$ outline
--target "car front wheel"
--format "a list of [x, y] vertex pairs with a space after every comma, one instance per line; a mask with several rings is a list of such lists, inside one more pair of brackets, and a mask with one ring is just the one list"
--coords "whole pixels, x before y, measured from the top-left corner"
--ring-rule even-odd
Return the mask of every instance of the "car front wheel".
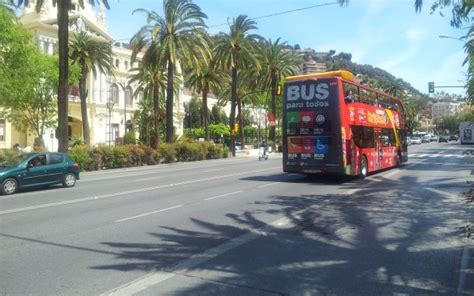
[[66, 187], [72, 187], [74, 186], [76, 182], [76, 178], [75, 174], [71, 173], [69, 173], [65, 175], [63, 181], [63, 186]]
[[18, 189], [18, 183], [15, 179], [11, 178], [8, 178], [2, 182], [1, 191], [2, 194], [7, 195], [15, 193]]

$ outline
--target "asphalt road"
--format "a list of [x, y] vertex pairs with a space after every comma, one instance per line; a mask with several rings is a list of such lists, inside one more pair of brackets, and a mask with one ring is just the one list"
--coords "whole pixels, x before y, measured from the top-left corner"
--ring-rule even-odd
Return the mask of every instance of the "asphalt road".
[[431, 143], [409, 147], [410, 161], [401, 168], [389, 170], [372, 175], [364, 180], [343, 178], [314, 178], [282, 173], [281, 157], [273, 154], [268, 161], [259, 161], [253, 157], [185, 163], [89, 173], [85, 173], [74, 188], [65, 189], [60, 187], [23, 192], [12, 196], [0, 196], [0, 295], [254, 295], [474, 295], [473, 240], [467, 239], [460, 228], [473, 221], [471, 211], [462, 194], [474, 176], [474, 157], [462, 154], [473, 147], [451, 143]]

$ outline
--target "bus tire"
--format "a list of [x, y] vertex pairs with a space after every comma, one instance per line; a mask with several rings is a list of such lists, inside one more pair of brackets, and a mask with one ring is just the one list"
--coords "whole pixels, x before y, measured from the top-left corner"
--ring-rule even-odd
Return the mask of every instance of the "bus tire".
[[397, 167], [400, 167], [402, 163], [402, 157], [400, 151], [398, 151], [396, 160], [397, 164], [396, 162]]
[[367, 159], [364, 154], [361, 158], [360, 163], [360, 177], [363, 178], [367, 177], [368, 172], [368, 168]]

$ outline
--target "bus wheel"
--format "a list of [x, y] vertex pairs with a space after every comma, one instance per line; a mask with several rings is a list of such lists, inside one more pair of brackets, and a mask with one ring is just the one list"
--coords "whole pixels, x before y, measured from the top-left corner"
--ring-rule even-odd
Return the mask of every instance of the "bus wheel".
[[397, 167], [401, 166], [402, 162], [402, 159], [401, 154], [399, 151], [397, 154], [397, 160], [396, 158], [397, 163]]
[[360, 176], [361, 178], [365, 178], [366, 177], [368, 173], [368, 169], [367, 160], [365, 156], [362, 156], [361, 160], [360, 161]]

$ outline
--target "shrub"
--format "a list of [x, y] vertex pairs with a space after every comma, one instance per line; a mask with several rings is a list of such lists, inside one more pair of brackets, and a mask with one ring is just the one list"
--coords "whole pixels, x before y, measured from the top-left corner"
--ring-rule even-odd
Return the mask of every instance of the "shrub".
[[71, 158], [76, 162], [80, 164], [81, 171], [82, 170], [90, 170], [91, 165], [92, 167], [93, 160], [91, 156], [90, 150], [87, 146], [83, 145], [77, 145], [69, 149], [68, 153]]
[[127, 145], [127, 144], [131, 144], [135, 145], [137, 141], [136, 139], [136, 135], [134, 131], [130, 131], [126, 133], [125, 132], [123, 139], [123, 143]]
[[209, 143], [207, 143], [207, 152], [206, 159], [219, 159], [223, 157], [223, 150], [221, 145], [217, 145]]
[[191, 161], [196, 160], [197, 155], [198, 153], [198, 149], [194, 143], [190, 143], [184, 142], [185, 143], [180, 143], [175, 146], [177, 160], [180, 161]]
[[130, 152], [128, 146], [122, 145], [111, 148], [111, 153], [112, 151], [114, 161], [113, 166], [114, 168], [118, 168], [130, 166], [132, 162], [130, 160]]
[[143, 164], [147, 164], [146, 159], [145, 161], [146, 153], [144, 149], [144, 146], [138, 145], [127, 145], [128, 148], [130, 160], [130, 165], [135, 166], [142, 166]]
[[153, 165], [158, 164], [160, 159], [155, 151], [156, 150], [148, 146], [142, 145], [141, 146], [142, 150], [143, 148], [143, 155], [142, 162], [145, 164], [149, 165]]
[[176, 159], [176, 151], [174, 146], [170, 144], [161, 144], [159, 150], [158, 148], [159, 153], [158, 153], [160, 160], [161, 160], [166, 163], [170, 163], [175, 161]]
[[102, 164], [103, 168], [114, 168], [115, 166], [115, 161], [114, 154], [112, 149], [114, 149], [112, 147], [104, 146], [99, 146], [98, 148], [101, 154], [102, 158]]
[[22, 156], [22, 154], [14, 150], [6, 149], [1, 149], [0, 152], [0, 163], [5, 165], [16, 164], [18, 161]]
[[228, 158], [229, 156], [229, 149], [225, 147], [222, 149], [223, 157], [224, 158]]
[[73, 148], [77, 146], [79, 146], [84, 145], [84, 141], [80, 138], [71, 138], [73, 139], [69, 140], [69, 146]]

